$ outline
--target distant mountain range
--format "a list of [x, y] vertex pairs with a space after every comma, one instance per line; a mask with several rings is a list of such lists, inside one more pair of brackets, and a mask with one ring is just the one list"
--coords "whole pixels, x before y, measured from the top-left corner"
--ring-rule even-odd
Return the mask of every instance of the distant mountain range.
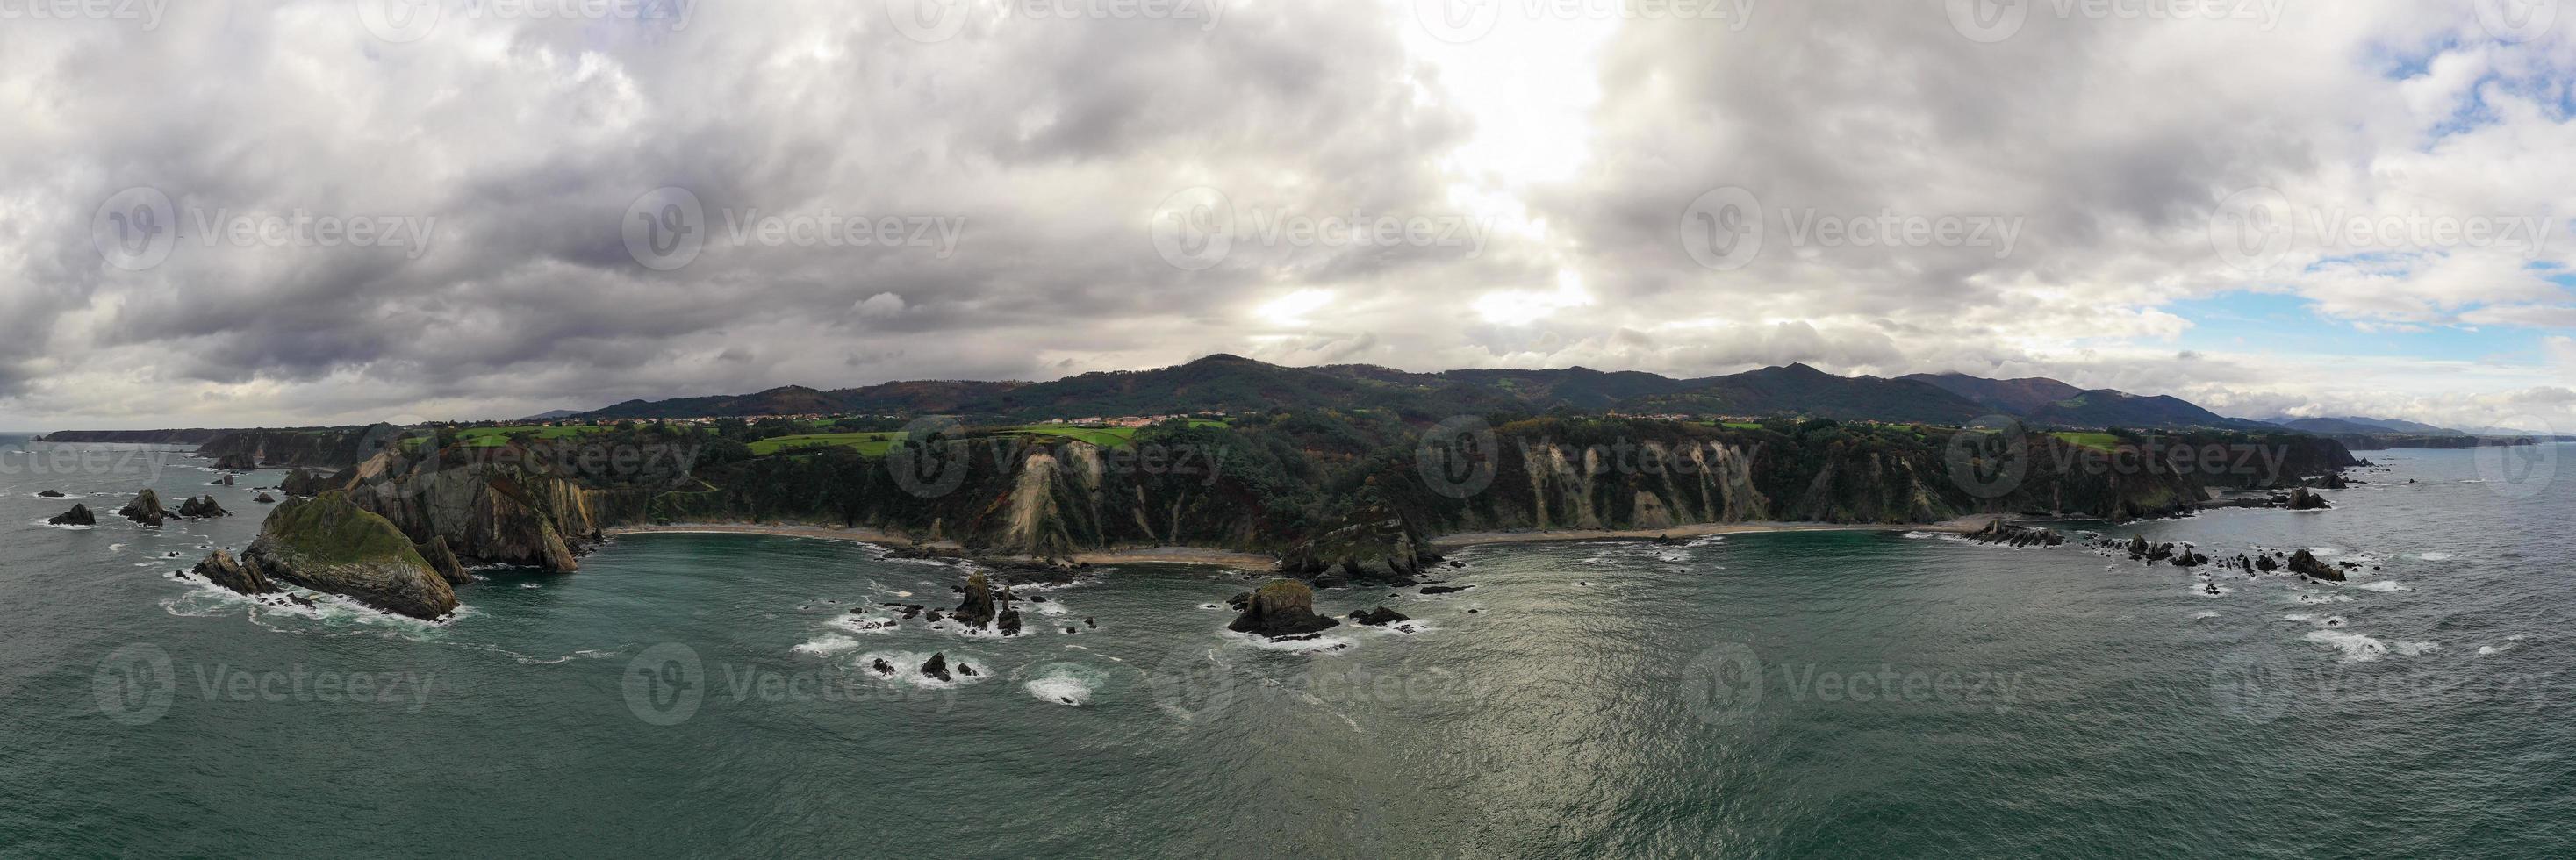
[[792, 386], [745, 395], [630, 401], [578, 416], [596, 420], [764, 416], [845, 413], [950, 414], [1017, 420], [1305, 409], [1387, 409], [1412, 417], [1565, 409], [1582, 412], [1819, 418], [1961, 425], [1999, 414], [2047, 427], [2164, 429], [2205, 428], [2278, 431], [2279, 425], [2221, 416], [2178, 398], [2081, 389], [2052, 379], [1995, 380], [1958, 374], [1920, 374], [1897, 378], [1833, 375], [1802, 363], [1692, 380], [1634, 371], [1485, 369], [1419, 373], [1366, 365], [1283, 367], [1222, 353], [1168, 368], [1086, 374], [1041, 383], [966, 381], [895, 382], [862, 388], [826, 390]]
[[2462, 431], [2401, 419], [2379, 419], [2356, 417], [2331, 418], [2327, 417], [2298, 419], [2284, 417], [2274, 419], [2273, 423], [2314, 433], [2325, 434], [2353, 434], [2364, 435], [2394, 433], [2431, 436], [2452, 435], [2473, 435]]

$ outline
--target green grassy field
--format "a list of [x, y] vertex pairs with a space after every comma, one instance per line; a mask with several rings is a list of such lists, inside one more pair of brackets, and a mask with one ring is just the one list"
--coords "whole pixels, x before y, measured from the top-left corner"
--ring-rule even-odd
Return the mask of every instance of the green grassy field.
[[602, 431], [606, 428], [592, 425], [569, 426], [525, 426], [470, 428], [458, 431], [459, 444], [465, 447], [479, 448], [505, 446], [512, 436], [518, 434], [527, 434], [536, 439], [545, 440], [563, 439]]
[[769, 456], [788, 449], [815, 447], [844, 447], [852, 449], [864, 456], [883, 456], [903, 434], [899, 432], [868, 432], [860, 433], [815, 434], [777, 437], [750, 443], [749, 448], [755, 456]]
[[2120, 443], [2118, 437], [2105, 432], [2089, 432], [2061, 431], [2050, 435], [2077, 446], [2107, 452], [2114, 452]]

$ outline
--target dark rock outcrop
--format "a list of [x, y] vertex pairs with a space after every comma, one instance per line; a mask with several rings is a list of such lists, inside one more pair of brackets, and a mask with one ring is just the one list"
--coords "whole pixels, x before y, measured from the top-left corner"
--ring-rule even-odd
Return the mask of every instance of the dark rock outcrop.
[[55, 490], [46, 490], [35, 494], [41, 498], [63, 498], [67, 495], [61, 491]]
[[73, 508], [61, 515], [56, 516], [48, 520], [49, 524], [59, 526], [92, 526], [96, 525], [95, 515], [84, 505], [76, 504]]
[[982, 628], [994, 621], [998, 614], [993, 590], [986, 575], [981, 570], [970, 574], [963, 592], [964, 596], [961, 604], [950, 612], [949, 616], [971, 628]]
[[221, 470], [237, 472], [253, 471], [258, 468], [258, 464], [254, 456], [248, 453], [235, 452], [222, 455], [216, 459], [215, 468]]
[[1339, 625], [1334, 619], [1318, 615], [1313, 610], [1313, 590], [1306, 584], [1292, 580], [1281, 579], [1269, 582], [1250, 594], [1241, 613], [1229, 626], [1230, 630], [1272, 637], [1279, 637], [1313, 633]]
[[1966, 534], [1967, 539], [1988, 544], [2001, 544], [2016, 547], [2041, 546], [2058, 546], [2065, 543], [2067, 537], [2062, 533], [2048, 528], [2013, 526], [1998, 518], [1980, 530]]
[[1437, 564], [1439, 557], [1393, 513], [1380, 509], [1356, 513], [1349, 523], [1292, 547], [1282, 557], [1280, 568], [1283, 573], [1312, 580], [1344, 579], [1367, 582], [1382, 582], [1419, 577], [1425, 564]]
[[953, 679], [943, 652], [935, 654], [920, 667], [921, 674], [939, 681], [949, 681]]
[[459, 604], [450, 585], [393, 523], [356, 505], [343, 494], [333, 493], [311, 499], [290, 501], [277, 508], [264, 523], [261, 534], [243, 554], [242, 561], [271, 579], [349, 597], [383, 611], [434, 621], [451, 613]]
[[246, 595], [274, 593], [281, 590], [272, 583], [258, 566], [237, 560], [225, 552], [219, 550], [195, 566], [193, 571], [195, 575], [221, 587]]
[[2336, 582], [2344, 582], [2347, 578], [2343, 571], [2320, 561], [2308, 550], [2303, 549], [2296, 552], [2290, 559], [2288, 565], [2289, 572], [2313, 579]]
[[333, 488], [330, 481], [325, 477], [303, 469], [295, 469], [283, 479], [278, 487], [279, 491], [291, 496], [312, 497]]
[[211, 496], [189, 498], [183, 502], [178, 511], [180, 517], [191, 519], [204, 519], [231, 516], [230, 512], [226, 510]]
[[1393, 623], [1408, 621], [1409, 617], [1381, 606], [1371, 610], [1361, 610], [1352, 612], [1349, 616], [1354, 622], [1364, 626], [1382, 626]]
[[163, 507], [154, 490], [146, 488], [130, 503], [119, 511], [119, 515], [139, 524], [154, 527], [160, 526], [171, 516]]
[[254, 502], [260, 504], [274, 504], [278, 501], [274, 496], [266, 492], [261, 492], [254, 498]]
[[2322, 496], [2305, 487], [2299, 487], [2292, 490], [2287, 501], [2287, 507], [2291, 510], [2324, 510], [2332, 507]]

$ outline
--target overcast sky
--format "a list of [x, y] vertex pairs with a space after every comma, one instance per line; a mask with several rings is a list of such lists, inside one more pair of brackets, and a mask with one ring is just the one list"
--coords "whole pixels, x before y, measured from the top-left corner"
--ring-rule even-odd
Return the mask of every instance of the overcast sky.
[[1366, 362], [1410, 369], [1583, 366], [1701, 376], [1799, 360], [1848, 374], [1953, 370], [2183, 396], [2235, 416], [2371, 414], [2576, 432], [2576, 232], [2576, 8], [2528, 0], [2022, 0], [1271, 0], [839, 0], [835, 2], [182, 2], [119, 0], [63, 19], [49, 0], [4, 0], [0, 32], [0, 428], [230, 426], [499, 417], [627, 400], [923, 378], [1046, 379], [1230, 352], [1286, 364]]

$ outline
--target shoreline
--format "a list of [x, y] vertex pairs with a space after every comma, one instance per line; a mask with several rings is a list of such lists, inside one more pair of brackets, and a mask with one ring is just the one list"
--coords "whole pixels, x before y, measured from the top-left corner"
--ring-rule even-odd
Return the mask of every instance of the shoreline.
[[[1843, 531], [1921, 531], [1965, 534], [2007, 517], [1979, 515], [1939, 523], [1863, 524], [1760, 522], [1687, 524], [1667, 529], [1607, 530], [1546, 530], [1456, 533], [1433, 538], [1428, 542], [1441, 551], [1510, 544], [1695, 538], [1718, 535]], [[787, 537], [962, 552], [963, 546], [951, 541], [922, 541], [872, 528], [777, 524], [708, 523], [690, 524], [619, 526], [601, 531], [609, 538], [640, 534], [730, 534]], [[1093, 566], [1141, 563], [1189, 564], [1261, 572], [1277, 570], [1277, 558], [1266, 554], [1181, 546], [1080, 551], [1071, 560]], [[1006, 561], [1030, 562], [1034, 559], [1004, 557]]]
[[1666, 529], [1576, 529], [1458, 533], [1431, 538], [1431, 542], [1437, 549], [1452, 549], [1509, 544], [1627, 540], [1681, 539], [1721, 535], [1848, 531], [1917, 531], [1964, 534], [1976, 531], [1997, 520], [2010, 519], [1999, 515], [1978, 515], [1937, 523], [1883, 524], [1772, 522], [1705, 523], [1680, 525]]

